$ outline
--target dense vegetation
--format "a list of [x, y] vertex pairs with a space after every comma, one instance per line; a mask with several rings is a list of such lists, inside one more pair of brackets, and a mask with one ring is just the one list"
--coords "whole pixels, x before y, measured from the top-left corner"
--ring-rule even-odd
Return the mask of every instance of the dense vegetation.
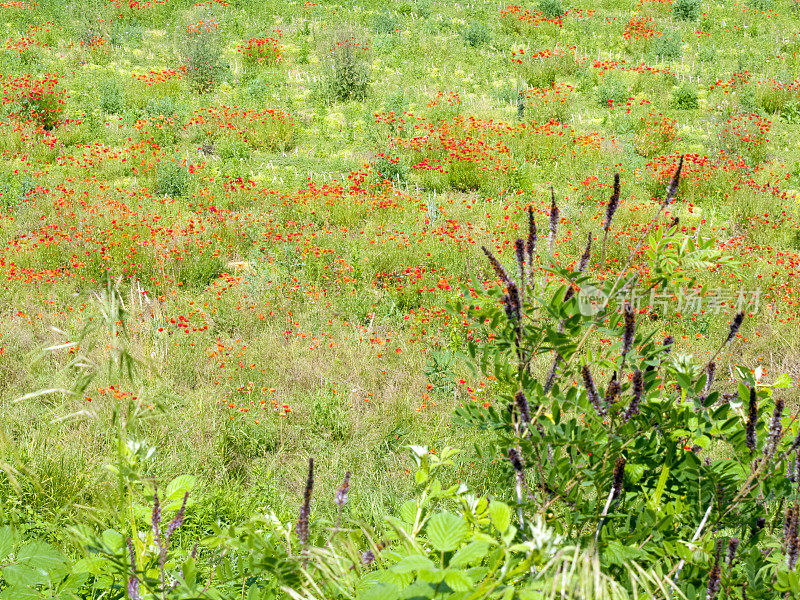
[[0, 50], [0, 370], [4, 419], [0, 428], [0, 598], [322, 598], [797, 597], [800, 514], [797, 408], [800, 133], [800, 7], [796, 0], [600, 2], [351, 2], [106, 0], [71, 3], [21, 0], [0, 3], [7, 38]]

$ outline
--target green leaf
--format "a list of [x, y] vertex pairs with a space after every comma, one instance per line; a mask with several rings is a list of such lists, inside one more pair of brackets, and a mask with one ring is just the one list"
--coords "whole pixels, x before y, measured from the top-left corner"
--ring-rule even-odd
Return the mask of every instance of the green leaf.
[[435, 586], [425, 582], [426, 581], [418, 581], [413, 584], [404, 588], [398, 595], [397, 598], [405, 600], [419, 600], [437, 597], [436, 595]]
[[502, 533], [506, 531], [510, 525], [512, 512], [509, 506], [503, 502], [495, 501], [491, 501], [489, 508], [490, 518], [493, 525]]
[[64, 596], [69, 592], [76, 592], [90, 579], [90, 574], [84, 572], [82, 573], [75, 573], [71, 573], [60, 587], [62, 596], [71, 598], [74, 596]]
[[458, 570], [448, 570], [445, 574], [444, 581], [454, 592], [464, 592], [470, 590], [474, 584], [465, 572]]
[[195, 560], [190, 557], [184, 563], [182, 569], [183, 578], [186, 583], [190, 585], [194, 584], [196, 579], [197, 572]]
[[400, 511], [400, 516], [403, 521], [408, 524], [414, 524], [417, 512], [417, 503], [413, 500], [409, 500], [402, 505]]
[[782, 389], [794, 387], [793, 379], [787, 374], [783, 372], [771, 386], [772, 388], [777, 389]]
[[124, 536], [120, 533], [111, 529], [107, 529], [102, 534], [102, 541], [106, 547], [116, 553], [119, 552], [124, 548], [125, 542]]
[[661, 473], [651, 500], [651, 507], [657, 514], [659, 507], [670, 471], [670, 467], [666, 464], [662, 466]]
[[15, 538], [13, 529], [9, 526], [0, 527], [0, 559], [3, 559], [7, 557], [13, 549]]
[[86, 573], [94, 575], [99, 575], [105, 572], [106, 568], [110, 564], [103, 557], [90, 557], [88, 558], [82, 559], [74, 563], [72, 569], [74, 573]]
[[36, 591], [28, 587], [22, 587], [12, 586], [0, 592], [0, 600], [39, 600], [41, 597]]
[[741, 380], [738, 384], [738, 388], [739, 400], [742, 402], [747, 402], [749, 398], [749, 389]]
[[638, 483], [642, 477], [645, 471], [645, 466], [640, 464], [627, 464], [625, 470], [625, 477], [632, 483]]
[[426, 529], [428, 538], [430, 542], [436, 550], [444, 552], [452, 551], [457, 549], [468, 533], [467, 525], [462, 518], [448, 512], [442, 512], [434, 515], [430, 518]]
[[4, 580], [12, 587], [17, 587], [24, 588], [28, 586], [44, 585], [48, 583], [49, 579], [46, 572], [31, 567], [25, 564], [13, 564], [3, 568], [2, 573]]
[[33, 568], [47, 572], [56, 571], [64, 568], [67, 559], [60, 552], [50, 545], [44, 542], [34, 541], [23, 547], [18, 553], [17, 558], [17, 563], [23, 563]]
[[424, 556], [419, 554], [416, 554], [405, 557], [392, 567], [392, 571], [399, 573], [415, 572], [425, 570], [436, 570], [436, 565], [431, 560]]
[[164, 509], [169, 510], [173, 510], [179, 508], [186, 493], [194, 490], [196, 483], [196, 479], [193, 475], [184, 474], [173, 479], [168, 485], [166, 489], [166, 500]]
[[603, 560], [611, 564], [623, 566], [630, 561], [638, 561], [650, 558], [647, 552], [635, 546], [624, 546], [617, 540], [612, 540], [606, 547], [603, 553]]
[[378, 585], [361, 591], [358, 595], [358, 600], [394, 600], [400, 597], [400, 589], [396, 585], [388, 583], [379, 583]]
[[459, 550], [451, 559], [448, 566], [451, 567], [460, 567], [472, 564], [479, 561], [486, 555], [489, 544], [482, 541], [474, 541]]

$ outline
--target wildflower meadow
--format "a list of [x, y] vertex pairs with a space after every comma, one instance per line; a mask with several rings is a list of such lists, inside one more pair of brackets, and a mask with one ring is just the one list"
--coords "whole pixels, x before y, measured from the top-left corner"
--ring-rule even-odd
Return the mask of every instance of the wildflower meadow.
[[415, 0], [191, 0], [0, 1], [0, 408], [0, 600], [295, 600], [800, 599], [800, 3], [796, 0], [533, 0], [526, 2]]

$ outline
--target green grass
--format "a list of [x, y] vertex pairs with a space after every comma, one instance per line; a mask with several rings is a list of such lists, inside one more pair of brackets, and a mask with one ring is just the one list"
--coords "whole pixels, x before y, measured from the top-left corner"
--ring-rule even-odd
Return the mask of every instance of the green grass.
[[[622, 171], [624, 198], [606, 256], [619, 268], [635, 233], [649, 220], [665, 187], [650, 165], [664, 153], [717, 156], [715, 125], [740, 112], [755, 112], [773, 121], [767, 145], [743, 151], [748, 170], [710, 170], [708, 180], [685, 186], [671, 214], [700, 234], [717, 238], [741, 263], [735, 270], [697, 274], [712, 287], [733, 282], [746, 288], [764, 284], [764, 306], [746, 326], [747, 341], [730, 360], [799, 377], [795, 276], [798, 262], [797, 179], [785, 179], [800, 157], [800, 126], [777, 115], [800, 94], [760, 82], [798, 72], [797, 44], [786, 32], [796, 30], [798, 15], [789, 2], [774, 2], [774, 17], [744, 6], [711, 5], [699, 23], [673, 20], [658, 2], [642, 4], [674, 60], [665, 61], [621, 37], [632, 7], [616, 2], [579, 6], [585, 13], [554, 24], [518, 26], [500, 15], [501, 3], [454, 4], [417, 2], [211, 4], [201, 9], [173, 1], [137, 11], [98, 2], [93, 11], [61, 11], [57, 3], [41, 2], [37, 10], [1, 9], [11, 39], [51, 19], [57, 24], [33, 35], [41, 45], [2, 54], [3, 72], [37, 78], [55, 71], [67, 97], [60, 117], [82, 122], [57, 125], [50, 137], [4, 118], [0, 147], [4, 160], [0, 231], [6, 280], [0, 292], [2, 459], [18, 469], [19, 488], [3, 480], [8, 513], [67, 545], [66, 525], [108, 519], [102, 508], [113, 505], [113, 480], [104, 468], [114, 453], [107, 425], [115, 402], [96, 390], [121, 383], [101, 374], [79, 398], [58, 394], [15, 402], [31, 391], [72, 385], [65, 349], [44, 354], [42, 349], [75, 338], [83, 325], [99, 317], [91, 296], [102, 288], [105, 275], [126, 276], [120, 287], [130, 312], [131, 352], [144, 364], [131, 392], [158, 408], [133, 433], [158, 449], [143, 473], [162, 482], [186, 472], [200, 478], [191, 523], [198, 536], [217, 520], [236, 522], [266, 504], [295, 519], [308, 455], [316, 457], [320, 490], [334, 490], [346, 469], [353, 471], [352, 515], [374, 523], [410, 492], [403, 444], [458, 445], [466, 450], [463, 476], [480, 491], [491, 486], [493, 465], [475, 459], [471, 448], [482, 436], [450, 425], [451, 412], [482, 383], [457, 367], [455, 395], [429, 390], [425, 370], [431, 351], [463, 339], [462, 326], [439, 314], [466, 275], [490, 276], [479, 249], [522, 235], [523, 207], [532, 202], [544, 232], [552, 185], [565, 218], [556, 256], [569, 263], [581, 253], [588, 231], [598, 231], [614, 170]], [[573, 131], [567, 136], [487, 134], [488, 156], [509, 161], [507, 174], [485, 173], [481, 161], [454, 163], [448, 174], [411, 168], [425, 157], [447, 163], [450, 146], [408, 151], [413, 136], [435, 135], [446, 123], [460, 142], [474, 134], [452, 123], [457, 116], [517, 126], [517, 91], [535, 82], [572, 85], [568, 110], [555, 111]], [[199, 86], [184, 74], [184, 28], [200, 20], [217, 22], [214, 80]], [[699, 315], [697, 320], [664, 319], [687, 350], [708, 356], [727, 325], [724, 317]], [[676, 121], [677, 136], [645, 159], [636, 125], [649, 107]], [[214, 106], [246, 111], [286, 111], [293, 124], [252, 123], [243, 118], [183, 127], [199, 110]], [[245, 64], [235, 45], [279, 28], [283, 60], [273, 65]], [[400, 157], [408, 170], [400, 189], [377, 185], [371, 169], [381, 152]], [[513, 62], [512, 52], [553, 50], [575, 46], [575, 60]], [[348, 66], [330, 47], [349, 36], [368, 47]], [[397, 109], [407, 112], [397, 140], [373, 115]], [[594, 59], [636, 66], [643, 56], [649, 70], [596, 69]], [[461, 103], [429, 105], [439, 91], [458, 93]], [[673, 101], [687, 86], [697, 90], [697, 106]], [[94, 50], [82, 45], [93, 33], [109, 41]], [[747, 70], [750, 82], [716, 86]], [[352, 77], [354, 68], [369, 76], [367, 89]], [[103, 338], [98, 334], [97, 364], [104, 364]], [[62, 418], [93, 409], [98, 417]], [[740, 176], [762, 186], [758, 192], [739, 181]], [[146, 133], [132, 126], [151, 116]], [[189, 318], [188, 332], [176, 326], [180, 316]], [[486, 380], [485, 401], [497, 403]], [[333, 502], [319, 511], [333, 515]]]

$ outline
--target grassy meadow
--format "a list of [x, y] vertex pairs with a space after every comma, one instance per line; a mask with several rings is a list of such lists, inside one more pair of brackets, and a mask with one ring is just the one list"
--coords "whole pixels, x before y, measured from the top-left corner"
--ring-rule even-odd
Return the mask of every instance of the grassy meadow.
[[[376, 526], [412, 494], [414, 467], [404, 448], [410, 444], [461, 449], [453, 478], [512, 502], [514, 489], [496, 489], [512, 468], [483, 451], [488, 433], [454, 423], [453, 410], [466, 405], [503, 408], [494, 379], [470, 372], [458, 357], [474, 334], [471, 323], [448, 310], [473, 276], [490, 287], [496, 278], [480, 246], [512, 266], [515, 238], [525, 236], [530, 205], [545, 237], [553, 190], [560, 212], [554, 258], [574, 268], [591, 231], [596, 235], [591, 265], [601, 280], [628, 268], [651, 273], [642, 248], [632, 268], [626, 260], [658, 208], [681, 154], [685, 156], [678, 198], [662, 215], [696, 240], [710, 240], [720, 259], [692, 267], [699, 296], [729, 289], [727, 301], [692, 304], [672, 294], [653, 307], [646, 298], [636, 307], [647, 329], [676, 336], [676, 351], [708, 360], [737, 312], [735, 293], [746, 291], [748, 319], [718, 359], [720, 387], [734, 377], [733, 365], [761, 368], [764, 378], [800, 380], [800, 294], [800, 4], [795, 0], [528, 2], [515, 5], [491, 1], [272, 1], [88, 0], [80, 3], [24, 0], [0, 3], [5, 42], [0, 49], [0, 398], [1, 521], [78, 556], [74, 525], [103, 530], [117, 523], [119, 457], [124, 454], [141, 477], [165, 485], [179, 475], [191, 475], [191, 495], [178, 542], [189, 549], [218, 523], [239, 523], [264, 506], [293, 521], [303, 496], [308, 458], [314, 456], [316, 489], [332, 496], [347, 469], [352, 472], [348, 516]], [[601, 259], [598, 242], [615, 172], [620, 174], [623, 195]], [[314, 515], [334, 519], [336, 505], [320, 503]], [[535, 361], [533, 372], [544, 378], [551, 361]], [[785, 396], [790, 412], [796, 413], [797, 397], [793, 388]]]

